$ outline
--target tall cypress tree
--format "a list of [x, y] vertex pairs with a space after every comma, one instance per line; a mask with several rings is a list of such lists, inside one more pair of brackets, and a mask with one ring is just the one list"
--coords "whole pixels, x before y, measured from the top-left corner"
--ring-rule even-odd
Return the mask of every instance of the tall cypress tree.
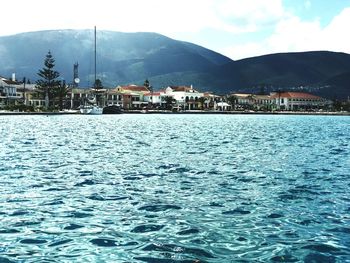
[[44, 63], [44, 67], [37, 73], [42, 79], [37, 80], [36, 83], [36, 87], [40, 97], [44, 99], [45, 99], [45, 104], [46, 110], [49, 106], [50, 102], [50, 100], [54, 99], [55, 95], [56, 94], [57, 94], [56, 90], [60, 83], [57, 79], [60, 75], [60, 73], [59, 72], [54, 70], [55, 64], [55, 60], [52, 55], [50, 51], [48, 51]]

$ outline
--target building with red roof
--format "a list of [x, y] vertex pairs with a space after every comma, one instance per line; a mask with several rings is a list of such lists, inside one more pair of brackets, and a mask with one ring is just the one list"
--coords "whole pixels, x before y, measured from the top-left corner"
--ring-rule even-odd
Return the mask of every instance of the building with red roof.
[[166, 96], [171, 97], [174, 99], [176, 106], [178, 109], [189, 110], [196, 110], [201, 108], [202, 103], [200, 102], [200, 98], [204, 96], [204, 94], [194, 89], [192, 85], [190, 86], [170, 86], [165, 89]]
[[128, 85], [124, 86], [119, 86], [115, 89], [118, 89], [116, 90], [122, 93], [133, 92], [139, 92], [144, 93], [142, 94], [148, 93], [150, 92], [149, 88], [148, 88], [144, 86], [131, 85]]
[[319, 108], [329, 105], [329, 101], [325, 99], [318, 96], [303, 92], [274, 92], [270, 94], [272, 99], [275, 105], [276, 105], [277, 109], [286, 110], [305, 110]]
[[146, 94], [150, 93], [150, 89], [148, 87], [144, 86], [130, 85], [126, 85], [128, 86], [118, 86], [114, 89], [115, 93], [115, 95], [117, 95], [120, 100], [117, 104], [121, 104], [124, 109], [141, 109], [145, 106], [148, 105], [148, 102], [145, 102], [144, 98]]
[[165, 103], [163, 98], [165, 95], [165, 93], [163, 89], [162, 91], [150, 92], [144, 95], [144, 101], [148, 103], [154, 107], [158, 107]]

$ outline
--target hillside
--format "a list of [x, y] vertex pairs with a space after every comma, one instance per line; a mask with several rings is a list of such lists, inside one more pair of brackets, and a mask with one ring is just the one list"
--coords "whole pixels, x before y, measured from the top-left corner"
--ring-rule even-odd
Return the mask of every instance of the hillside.
[[[279, 90], [302, 89], [330, 98], [339, 98], [344, 99], [350, 96], [349, 78], [350, 66], [350, 54], [323, 51], [271, 54], [234, 61], [220, 54], [200, 46], [186, 42], [174, 40], [156, 33], [124, 33], [108, 31], [97, 31], [97, 72], [104, 85], [108, 87], [129, 83], [142, 84], [147, 77], [155, 89], [170, 85], [192, 85], [203, 92], [208, 90], [221, 94], [226, 94], [232, 92], [259, 92], [263, 86], [265, 91]], [[33, 81], [37, 80], [37, 71], [43, 67], [43, 62], [46, 54], [50, 50], [56, 60], [56, 68], [68, 83], [73, 79], [73, 66], [74, 62], [79, 62], [79, 76], [81, 80], [81, 86], [91, 86], [93, 79], [93, 59], [94, 35], [93, 30], [51, 30], [19, 34], [11, 36], [0, 37], [0, 75], [10, 76], [14, 71], [18, 78], [26, 77]]]
[[[231, 73], [234, 82], [239, 80], [239, 89], [243, 91], [259, 91], [261, 87], [265, 87], [269, 90], [286, 89], [291, 89], [303, 86], [307, 90], [322, 94], [330, 97], [332, 92], [331, 87], [333, 87], [334, 83], [326, 83], [331, 86], [327, 88], [327, 91], [320, 92], [325, 85], [326, 81], [336, 76], [350, 71], [350, 54], [322, 51], [315, 51], [313, 52], [287, 53], [273, 54], [250, 58], [231, 62], [223, 66], [219, 67], [218, 76], [223, 77]], [[342, 95], [350, 93], [350, 89], [344, 80], [336, 86], [341, 90]]]
[[317, 93], [321, 96], [328, 97], [332, 99], [349, 99], [350, 95], [350, 71], [348, 72], [342, 73], [324, 81], [320, 86], [323, 87]]
[[[184, 80], [194, 82], [198, 79], [197, 73], [208, 72], [211, 68], [233, 61], [220, 54], [196, 45], [187, 42], [177, 41], [155, 33], [125, 33], [106, 31], [97, 31], [97, 68], [98, 76], [106, 86], [114, 86], [118, 84], [125, 84], [139, 82], [143, 83], [146, 78], [162, 79], [164, 84], [173, 81], [172, 76], [183, 74], [189, 76]], [[30, 79], [36, 80], [38, 70], [42, 68], [45, 56], [50, 49], [56, 61], [56, 68], [64, 79], [70, 81], [73, 77], [73, 66], [74, 62], [79, 62], [79, 75], [83, 86], [89, 85], [93, 80], [94, 35], [93, 30], [52, 30], [27, 33], [4, 37], [0, 37], [0, 75], [10, 76], [14, 72], [20, 77], [25, 76]], [[154, 86], [161, 86], [157, 82]]]

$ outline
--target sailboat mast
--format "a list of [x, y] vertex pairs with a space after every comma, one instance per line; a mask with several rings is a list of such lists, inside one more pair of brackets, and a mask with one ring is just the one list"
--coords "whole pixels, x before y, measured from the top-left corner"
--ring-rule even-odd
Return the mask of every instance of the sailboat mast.
[[96, 78], [97, 80], [96, 71], [96, 25], [94, 28], [94, 86], [96, 89]]

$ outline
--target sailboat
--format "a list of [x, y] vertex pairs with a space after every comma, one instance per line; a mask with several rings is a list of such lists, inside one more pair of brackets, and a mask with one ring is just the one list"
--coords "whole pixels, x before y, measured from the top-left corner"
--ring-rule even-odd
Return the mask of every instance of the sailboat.
[[91, 96], [90, 96], [85, 100], [84, 105], [80, 105], [80, 113], [83, 114], [95, 115], [99, 115], [103, 113], [103, 108], [99, 106], [99, 101], [100, 93], [105, 91], [97, 85], [96, 70], [96, 27], [95, 25], [94, 32], [94, 85], [91, 92]]

